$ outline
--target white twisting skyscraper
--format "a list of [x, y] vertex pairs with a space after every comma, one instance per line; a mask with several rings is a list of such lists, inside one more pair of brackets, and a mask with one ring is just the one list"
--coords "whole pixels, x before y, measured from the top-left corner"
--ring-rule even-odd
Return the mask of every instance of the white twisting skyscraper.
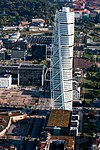
[[74, 35], [74, 12], [71, 12], [69, 8], [63, 7], [62, 10], [56, 12], [55, 19], [54, 29], [53, 34], [52, 53], [51, 62], [51, 87], [52, 103], [52, 107], [55, 108], [59, 109], [72, 110], [73, 92], [72, 78], [73, 56]]

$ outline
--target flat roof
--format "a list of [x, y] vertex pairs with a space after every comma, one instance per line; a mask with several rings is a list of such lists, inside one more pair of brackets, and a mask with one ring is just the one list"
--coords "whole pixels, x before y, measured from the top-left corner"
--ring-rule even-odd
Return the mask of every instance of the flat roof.
[[[58, 140], [64, 140], [64, 148], [68, 148], [67, 149], [69, 148], [73, 148], [74, 150], [74, 137], [72, 136], [51, 136], [51, 140], [55, 140], [53, 141]], [[73, 149], [71, 149], [71, 150], [72, 150]]]
[[68, 127], [69, 126], [70, 114], [71, 112], [66, 110], [62, 110], [56, 109], [55, 110], [51, 110], [50, 116], [48, 122], [47, 127], [51, 126], [62, 127]]
[[74, 57], [73, 60], [73, 68], [76, 69], [74, 68], [78, 68], [82, 69], [87, 68], [91, 66], [92, 62], [91, 62], [87, 59], [86, 58], [82, 58]]

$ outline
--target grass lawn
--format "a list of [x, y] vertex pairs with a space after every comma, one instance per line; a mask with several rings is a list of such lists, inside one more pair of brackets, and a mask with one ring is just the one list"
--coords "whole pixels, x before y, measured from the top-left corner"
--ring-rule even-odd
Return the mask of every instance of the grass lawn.
[[94, 55], [88, 53], [84, 53], [84, 57], [85, 57], [89, 59]]
[[85, 103], [89, 104], [92, 100], [89, 95], [89, 90], [87, 88], [83, 88], [82, 96], [85, 101]]
[[[89, 83], [91, 86], [91, 82], [93, 82], [93, 80], [89, 79], [83, 79], [83, 92], [85, 101], [88, 105], [91, 101], [92, 103], [92, 101], [95, 97], [99, 97], [100, 95], [100, 90], [98, 89], [90, 88], [88, 87]], [[94, 77], [96, 75], [94, 71]]]
[[86, 85], [84, 84], [88, 84], [92, 81], [88, 79], [83, 79], [84, 86]]
[[86, 103], [89, 104], [91, 101], [92, 103], [92, 97], [90, 93], [94, 92], [93, 91], [93, 89], [89, 88], [87, 88], [87, 83], [88, 85], [91, 81], [92, 80], [84, 79], [83, 80], [83, 84], [84, 98]]

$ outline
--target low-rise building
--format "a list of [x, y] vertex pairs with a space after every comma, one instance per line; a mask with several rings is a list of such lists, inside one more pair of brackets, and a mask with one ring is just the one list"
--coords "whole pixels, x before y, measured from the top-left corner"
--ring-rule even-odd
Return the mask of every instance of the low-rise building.
[[23, 60], [26, 55], [25, 50], [22, 49], [17, 47], [18, 48], [13, 48], [11, 51], [11, 59], [22, 59], [23, 57]]
[[41, 150], [45, 150], [43, 149], [48, 150], [74, 150], [75, 142], [75, 141], [74, 137], [70, 136], [52, 136], [49, 138], [48, 136], [46, 140], [42, 140], [39, 142], [39, 146], [38, 149]]
[[26, 63], [28, 64], [24, 63], [20, 64], [19, 63], [17, 64], [1, 65], [0, 68], [0, 73], [6, 74], [10, 73], [12, 76], [12, 84], [23, 85], [28, 85], [39, 86], [43, 86], [44, 82], [44, 81], [46, 66], [42, 64], [30, 64]]
[[20, 32], [19, 31], [13, 34], [9, 35], [9, 37], [8, 41], [12, 43], [18, 42], [16, 41], [18, 40], [20, 36]]
[[0, 137], [4, 136], [6, 132], [7, 132], [10, 127], [12, 123], [13, 122], [17, 122], [15, 121], [21, 120], [27, 118], [27, 114], [23, 114], [19, 111], [15, 112], [17, 111], [13, 112], [8, 112], [10, 113], [6, 112], [1, 112], [0, 115]]
[[19, 68], [18, 71], [19, 69], [18, 74], [18, 85], [31, 85], [35, 86], [33, 85], [38, 86], [43, 86], [44, 82], [45, 67], [44, 65], [40, 65], [36, 64], [32, 65], [34, 64], [20, 64]]
[[76, 136], [80, 135], [82, 131], [82, 128], [83, 124], [82, 126], [83, 120], [83, 115], [81, 111], [82, 110], [78, 110], [77, 112], [77, 110], [73, 110], [71, 118], [70, 131], [70, 135], [72, 136]]
[[12, 80], [12, 79], [11, 75], [7, 74], [3, 75], [0, 75], [0, 88], [11, 88]]
[[58, 148], [61, 150], [74, 150], [74, 148], [75, 142], [74, 137], [70, 136], [53, 136], [51, 137], [50, 146], [50, 150], [54, 150], [55, 149], [56, 150]]
[[38, 146], [39, 150], [45, 150], [43, 149], [48, 150], [74, 150], [75, 142], [75, 138], [72, 136], [51, 136], [51, 135], [48, 131], [44, 131], [42, 134], [42, 137], [40, 138], [39, 147]]
[[59, 135], [57, 136], [64, 135], [68, 135], [69, 134], [70, 126], [71, 112], [66, 110], [58, 109], [53, 109], [55, 110], [51, 110], [50, 116], [47, 124], [46, 130], [47, 130], [53, 135]]
[[85, 69], [91, 66], [92, 62], [91, 62], [87, 59], [86, 58], [82, 58], [74, 57], [73, 62], [73, 66], [74, 70], [78, 68], [81, 69]]
[[33, 59], [40, 60], [38, 59], [42, 60], [45, 60], [46, 58], [46, 45], [44, 44], [33, 44], [31, 50], [32, 48], [32, 59], [35, 60]]
[[7, 49], [3, 48], [1, 49], [0, 50], [0, 60], [5, 60], [5, 50]]
[[33, 26], [38, 26], [43, 27], [45, 23], [45, 20], [40, 18], [36, 19], [33, 18], [31, 24], [35, 25]]

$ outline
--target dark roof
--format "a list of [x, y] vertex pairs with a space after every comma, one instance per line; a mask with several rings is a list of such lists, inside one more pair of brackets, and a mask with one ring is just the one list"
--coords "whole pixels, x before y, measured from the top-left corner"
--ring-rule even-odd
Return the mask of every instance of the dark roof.
[[73, 107], [82, 107], [82, 103], [78, 101], [74, 101], [73, 103]]
[[20, 69], [23, 68], [33, 68], [31, 69], [36, 68], [41, 69], [45, 66], [42, 64], [26, 64], [22, 63], [24, 64], [20, 64]]
[[77, 122], [71, 122], [71, 127], [77, 127]]
[[78, 120], [78, 116], [72, 116], [72, 120], [75, 120], [73, 121]]
[[34, 43], [41, 44], [51, 44], [52, 42], [52, 36], [33, 36], [32, 39], [31, 43], [34, 44]]

